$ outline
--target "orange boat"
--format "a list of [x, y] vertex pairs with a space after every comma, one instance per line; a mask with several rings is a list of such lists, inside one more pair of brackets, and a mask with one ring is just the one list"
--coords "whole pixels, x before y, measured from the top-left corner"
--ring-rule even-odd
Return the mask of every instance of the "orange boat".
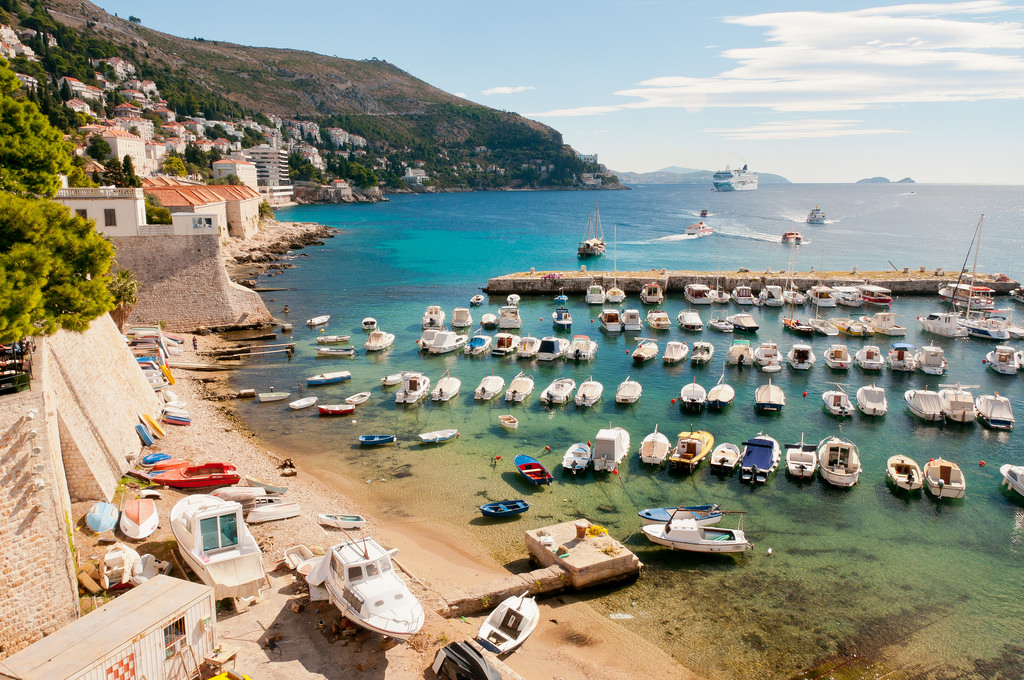
[[798, 232], [794, 231], [789, 231], [782, 235], [781, 240], [782, 244], [799, 245], [802, 243], [802, 235]]
[[201, 488], [234, 485], [240, 480], [240, 476], [233, 465], [222, 463], [207, 463], [202, 465], [186, 467], [170, 470], [154, 478], [155, 481], [163, 485], [175, 488]]

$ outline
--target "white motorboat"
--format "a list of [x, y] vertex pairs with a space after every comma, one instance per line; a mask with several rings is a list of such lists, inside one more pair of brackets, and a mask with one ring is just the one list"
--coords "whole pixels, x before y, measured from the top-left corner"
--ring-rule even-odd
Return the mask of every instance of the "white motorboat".
[[619, 310], [615, 309], [607, 308], [601, 311], [598, 317], [601, 330], [608, 332], [622, 332], [621, 316]]
[[734, 471], [740, 460], [742, 455], [740, 448], [734, 444], [725, 442], [718, 445], [711, 453], [709, 459], [709, 464], [713, 471], [719, 472]]
[[203, 494], [186, 496], [176, 503], [170, 514], [171, 529], [181, 554], [185, 561], [202, 581], [213, 588], [215, 599], [250, 597], [259, 597], [262, 590], [270, 586], [263, 566], [262, 551], [243, 520], [242, 504]]
[[251, 506], [245, 511], [245, 519], [247, 523], [254, 524], [291, 518], [301, 515], [301, 509], [298, 503], [285, 500], [282, 496], [266, 494], [252, 499]]
[[406, 403], [415, 403], [428, 394], [430, 387], [430, 379], [422, 373], [416, 372], [406, 372], [402, 374], [402, 385], [395, 395], [395, 401], [397, 404]]
[[822, 440], [818, 447], [818, 454], [819, 472], [823, 479], [833, 485], [843, 487], [851, 487], [858, 482], [861, 471], [861, 465], [858, 449], [853, 443], [835, 436], [831, 436]]
[[319, 525], [347, 530], [360, 529], [366, 525], [366, 520], [364, 516], [358, 515], [332, 514], [328, 513], [317, 514], [317, 521]]
[[671, 447], [671, 443], [667, 436], [659, 432], [656, 426], [654, 431], [646, 436], [642, 441], [639, 451], [640, 458], [643, 463], [655, 465], [660, 465], [664, 463]]
[[507, 296], [506, 301], [507, 305], [514, 306], [518, 306], [521, 300], [521, 296], [517, 294], [513, 293]]
[[372, 317], [367, 317], [362, 320], [361, 325], [364, 330], [374, 330], [378, 327], [378, 323], [376, 319]]
[[439, 305], [429, 305], [422, 318], [421, 325], [422, 329], [445, 329], [445, 324], [446, 314]]
[[619, 287], [613, 283], [613, 287], [607, 290], [605, 296], [606, 301], [608, 302], [617, 304], [623, 302], [626, 296], [624, 291]]
[[499, 323], [497, 315], [490, 313], [484, 313], [481, 318], [481, 326], [486, 329], [490, 329], [497, 328]]
[[533, 631], [539, 622], [540, 612], [535, 599], [524, 594], [507, 598], [496, 607], [482, 624], [477, 635], [477, 641], [485, 648], [495, 654], [505, 654], [519, 647]]
[[1015, 350], [1009, 346], [998, 346], [987, 354], [984, 363], [991, 369], [998, 373], [1008, 375], [1015, 375], [1020, 368]]
[[816, 360], [816, 356], [811, 346], [807, 344], [798, 343], [793, 345], [787, 355], [787, 361], [792, 368], [798, 370], [808, 370], [812, 368]]
[[868, 326], [850, 317], [830, 317], [828, 321], [837, 329], [844, 334], [855, 337], [866, 337], [872, 334], [872, 329]]
[[815, 333], [831, 337], [839, 336], [839, 330], [830, 322], [821, 318], [816, 316], [808, 319], [806, 323], [813, 329]]
[[628, 432], [620, 427], [614, 427], [599, 430], [596, 436], [592, 447], [593, 455], [593, 466], [595, 471], [603, 471], [614, 472], [626, 457], [630, 448], [630, 437]]
[[588, 407], [593, 406], [601, 397], [603, 393], [603, 385], [591, 377], [579, 385], [575, 399], [576, 406]]
[[313, 327], [325, 324], [330, 320], [331, 316], [329, 315], [318, 315], [307, 320], [306, 323], [309, 326]]
[[891, 370], [895, 371], [912, 372], [917, 368], [917, 362], [915, 356], [917, 351], [914, 345], [907, 343], [893, 343], [888, 354], [888, 359]]
[[[860, 293], [865, 304], [887, 307], [892, 304], [891, 290], [878, 285], [862, 283], [856, 286]], [[895, 333], [888, 333], [892, 335]]]
[[563, 306], [555, 309], [552, 315], [552, 323], [555, 328], [563, 330], [570, 330], [573, 322], [572, 316], [567, 308]]
[[406, 640], [422, 628], [424, 621], [424, 609], [398, 575], [392, 559], [397, 553], [397, 549], [386, 550], [372, 537], [333, 545], [314, 565], [306, 580], [311, 586], [321, 586], [327, 590], [330, 602], [337, 607], [344, 617], [364, 628], [398, 640]]
[[868, 326], [877, 334], [892, 336], [896, 337], [905, 336], [907, 331], [906, 327], [900, 325], [895, 322], [896, 314], [889, 312], [879, 312], [873, 315], [859, 317], [860, 322]]
[[932, 312], [923, 317], [917, 317], [924, 331], [937, 335], [954, 338], [967, 337], [969, 332], [958, 323], [961, 317], [961, 312]]
[[886, 474], [896, 487], [909, 491], [913, 491], [922, 488], [924, 481], [922, 470], [916, 462], [908, 456], [898, 454], [888, 458], [886, 466]]
[[509, 383], [509, 387], [505, 394], [505, 401], [521, 402], [533, 392], [534, 388], [534, 382], [533, 378], [521, 372]]
[[651, 542], [677, 550], [707, 553], [737, 553], [746, 551], [750, 546], [741, 529], [724, 529], [717, 526], [701, 526], [694, 518], [673, 518], [668, 523], [647, 525], [641, 528]]
[[825, 391], [822, 396], [824, 407], [829, 414], [841, 417], [850, 417], [856, 412], [848, 396], [839, 383], [831, 383], [836, 385], [838, 389]]
[[275, 401], [281, 401], [290, 397], [290, 392], [275, 392], [272, 387], [270, 392], [262, 392], [257, 394], [258, 402], [263, 403]]
[[556, 379], [543, 390], [540, 396], [542, 402], [548, 404], [561, 404], [570, 401], [576, 388], [576, 382], [571, 378], [564, 377]]
[[313, 406], [319, 398], [315, 396], [310, 396], [293, 401], [289, 403], [289, 408], [293, 410], [299, 410]]
[[732, 298], [735, 303], [739, 305], [754, 305], [754, 298], [751, 287], [747, 285], [738, 285], [732, 292]]
[[685, 342], [677, 341], [669, 341], [666, 345], [663, 357], [663, 363], [668, 364], [674, 364], [685, 360], [689, 350]]
[[786, 305], [804, 305], [807, 301], [807, 296], [798, 290], [790, 284], [790, 287], [783, 291], [783, 300]]
[[764, 373], [775, 373], [781, 371], [781, 365], [782, 357], [780, 352], [776, 343], [770, 342], [762, 342], [753, 353], [754, 362]]
[[835, 298], [838, 305], [853, 307], [860, 307], [863, 303], [863, 298], [860, 290], [855, 286], [837, 286], [833, 288]]
[[663, 310], [656, 309], [648, 312], [646, 316], [647, 325], [654, 330], [666, 330], [671, 328], [671, 321], [668, 313]]
[[641, 397], [642, 391], [642, 387], [639, 382], [634, 381], [627, 377], [617, 388], [615, 398], [616, 403], [627, 404], [635, 403]]
[[973, 313], [969, 310], [967, 315], [958, 320], [959, 325], [966, 330], [969, 336], [987, 340], [1006, 341], [1011, 338], [1010, 323], [1004, 318]]
[[644, 338], [637, 338], [637, 347], [633, 350], [632, 354], [633, 362], [639, 364], [655, 358], [659, 352], [659, 347], [657, 343], [654, 339]]
[[355, 406], [363, 403], [367, 401], [370, 397], [371, 393], [367, 391], [357, 393], [345, 398], [344, 401], [347, 404]]
[[518, 352], [519, 358], [536, 358], [540, 347], [540, 339], [529, 335], [520, 338]]
[[467, 308], [458, 307], [453, 310], [451, 322], [452, 328], [463, 328], [472, 327], [473, 323], [473, 319], [470, 310]]
[[758, 298], [763, 305], [770, 307], [781, 307], [786, 303], [783, 297], [783, 291], [781, 286], [775, 285], [766, 285], [759, 293]]
[[977, 413], [973, 394], [965, 389], [978, 386], [963, 386], [958, 383], [954, 385], [941, 385], [942, 389], [938, 393], [942, 412], [945, 418], [952, 421], [966, 424], [973, 423], [977, 417]]
[[518, 329], [522, 327], [522, 322], [518, 306], [507, 305], [499, 308], [498, 321], [498, 327], [502, 329]]
[[383, 387], [393, 386], [401, 384], [403, 378], [404, 372], [399, 372], [384, 376], [380, 378], [381, 383]]
[[493, 338], [489, 335], [485, 334], [481, 331], [471, 336], [464, 346], [464, 354], [468, 356], [477, 356], [485, 354], [489, 352], [493, 342]]
[[938, 294], [944, 301], [951, 302], [958, 307], [986, 311], [995, 309], [995, 303], [993, 298], [994, 290], [988, 286], [973, 285], [969, 283], [955, 283], [953, 284], [945, 284], [939, 287]]
[[395, 340], [395, 335], [381, 330], [372, 330], [364, 344], [364, 348], [367, 352], [380, 351], [386, 350], [392, 346]]
[[460, 350], [465, 346], [468, 340], [467, 336], [451, 331], [439, 331], [434, 337], [427, 349], [428, 353], [433, 354], [444, 354]]
[[730, 333], [734, 332], [734, 325], [722, 316], [712, 316], [707, 325], [712, 329], [724, 333]]
[[836, 306], [836, 301], [833, 289], [827, 286], [819, 284], [808, 289], [806, 293], [808, 301], [813, 305], [819, 308], [832, 308]]
[[978, 416], [989, 428], [997, 429], [1012, 430], [1015, 423], [1011, 402], [1007, 397], [1002, 396], [997, 393], [990, 395], [981, 395], [976, 398], [975, 404]]
[[816, 206], [810, 211], [806, 219], [807, 224], [824, 224], [826, 221], [826, 216], [823, 210]]
[[913, 413], [919, 417], [927, 421], [941, 421], [943, 418], [942, 408], [938, 393], [930, 390], [918, 390], [912, 389], [906, 391], [904, 396], [907, 403]]
[[710, 288], [704, 284], [695, 283], [684, 286], [684, 298], [691, 304], [706, 305], [710, 305], [712, 301], [710, 295]]
[[691, 383], [683, 386], [680, 391], [679, 400], [681, 407], [700, 411], [704, 406], [707, 400], [707, 391], [700, 385], [696, 383], [696, 379]]
[[785, 445], [785, 456], [786, 468], [789, 475], [798, 479], [808, 479], [813, 477], [818, 465], [817, 448], [814, 444], [806, 444], [802, 435], [801, 442]]
[[863, 370], [880, 371], [885, 365], [885, 360], [878, 346], [872, 345], [867, 345], [859, 349], [855, 355], [855, 361]]
[[699, 238], [710, 236], [713, 234], [713, 230], [706, 224], [702, 221], [686, 226], [685, 235], [692, 236]]
[[449, 375], [449, 371], [446, 371], [439, 380], [431, 393], [431, 400], [446, 402], [458, 394], [461, 387], [461, 380], [455, 377]]
[[351, 379], [351, 373], [348, 371], [338, 371], [319, 374], [307, 378], [307, 385], [312, 386], [327, 385], [345, 381]]
[[564, 356], [569, 348], [570, 342], [568, 339], [548, 336], [541, 339], [537, 354], [537, 361], [553, 361]]
[[873, 416], [884, 416], [887, 412], [888, 407], [885, 389], [873, 384], [859, 388], [856, 394], [856, 401], [858, 409], [866, 415]]
[[593, 359], [598, 348], [597, 343], [585, 335], [574, 335], [565, 354], [567, 358], [584, 361]]
[[679, 312], [677, 316], [677, 322], [682, 329], [693, 332], [702, 332], [704, 325], [699, 313], [695, 310], [691, 309], [687, 309]]
[[421, 351], [428, 351], [438, 334], [443, 331], [436, 329], [427, 329], [423, 330], [420, 338], [415, 341]]
[[754, 438], [744, 442], [743, 452], [740, 464], [740, 475], [741, 481], [751, 483], [765, 483], [767, 479], [776, 469], [781, 460], [781, 447], [776, 439], [759, 432]]
[[421, 433], [417, 435], [420, 444], [436, 444], [450, 441], [460, 436], [459, 430], [453, 428]]
[[852, 363], [852, 359], [845, 344], [833, 344], [824, 352], [824, 360], [826, 365], [830, 368], [836, 370], [847, 370]]
[[704, 341], [699, 341], [694, 343], [690, 355], [691, 364], [696, 365], [705, 365], [709, 363], [714, 354], [714, 347], [711, 343]]
[[606, 296], [603, 287], [596, 284], [588, 286], [585, 296], [585, 300], [587, 304], [598, 304], [596, 305], [604, 304], [606, 300]]
[[317, 344], [341, 344], [349, 341], [351, 337], [350, 335], [321, 335], [316, 337]]
[[769, 382], [756, 388], [754, 397], [756, 409], [760, 411], [771, 412], [781, 411], [785, 405], [785, 396], [783, 391], [780, 387], [773, 385], [769, 377]]
[[934, 375], [942, 375], [946, 372], [947, 364], [943, 349], [936, 346], [924, 346], [916, 353], [914, 358], [918, 369], [927, 374]]
[[760, 327], [749, 313], [742, 312], [726, 316], [726, 321], [732, 324], [734, 331], [740, 331], [750, 333], [756, 333]]
[[734, 340], [726, 354], [725, 363], [729, 365], [738, 365], [736, 366], [752, 365], [753, 361], [753, 353], [749, 340]]
[[966, 490], [966, 480], [959, 466], [955, 463], [939, 458], [928, 461], [924, 466], [923, 472], [928, 490], [933, 495], [939, 498], [963, 498]]
[[493, 356], [508, 356], [516, 353], [519, 347], [520, 341], [520, 336], [507, 333], [499, 333], [494, 336], [491, 352]]
[[664, 295], [663, 290], [660, 284], [656, 282], [649, 282], [642, 286], [640, 297], [641, 301], [646, 304], [661, 304], [664, 300]]
[[622, 330], [626, 332], [640, 332], [643, 328], [643, 322], [638, 310], [634, 309], [625, 309], [620, 316], [622, 326]]
[[471, 306], [478, 306], [482, 305], [485, 301], [485, 296], [481, 294], [477, 294], [470, 298], [470, 302]]
[[505, 381], [503, 377], [492, 375], [484, 377], [474, 392], [474, 400], [488, 401], [504, 390], [505, 385]]
[[592, 455], [591, 446], [584, 442], [577, 442], [568, 447], [563, 457], [562, 464], [562, 468], [574, 474], [581, 471], [585, 471], [592, 459]]
[[999, 469], [1000, 473], [1003, 477], [1003, 481], [1000, 485], [1005, 485], [1022, 496], [1024, 496], [1024, 466], [1020, 466], [1009, 464], [1004, 464]]
[[715, 386], [708, 391], [707, 406], [712, 409], [720, 409], [732, 403], [735, 398], [735, 390], [728, 384], [724, 382], [724, 372], [723, 375]]

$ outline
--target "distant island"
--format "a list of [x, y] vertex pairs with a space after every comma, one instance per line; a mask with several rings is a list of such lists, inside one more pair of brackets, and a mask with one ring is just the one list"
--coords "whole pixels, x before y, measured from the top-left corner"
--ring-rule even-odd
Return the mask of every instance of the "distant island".
[[[674, 166], [669, 166], [653, 172], [643, 173], [612, 171], [621, 183], [626, 184], [710, 184], [715, 171], [693, 169]], [[756, 171], [760, 184], [790, 184], [789, 180], [779, 175]]]
[[904, 178], [895, 182], [885, 177], [874, 177], [858, 180], [857, 184], [872, 184], [895, 183], [915, 183], [915, 180], [909, 177]]

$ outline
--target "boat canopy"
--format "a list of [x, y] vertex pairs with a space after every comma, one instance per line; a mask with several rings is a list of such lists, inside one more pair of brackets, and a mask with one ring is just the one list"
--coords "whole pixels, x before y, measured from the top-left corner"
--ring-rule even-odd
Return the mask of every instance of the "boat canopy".
[[748, 441], [743, 444], [747, 449], [742, 462], [743, 467], [754, 467], [762, 470], [770, 468], [773, 462], [774, 458], [773, 452], [774, 446], [772, 442], [762, 439], [754, 439]]
[[892, 343], [890, 347], [894, 350], [913, 351], [917, 348], [913, 344], [900, 342], [901, 343]]

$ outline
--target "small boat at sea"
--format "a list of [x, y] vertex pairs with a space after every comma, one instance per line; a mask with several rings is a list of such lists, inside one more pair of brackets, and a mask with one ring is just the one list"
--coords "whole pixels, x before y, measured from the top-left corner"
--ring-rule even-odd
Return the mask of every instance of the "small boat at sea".
[[377, 329], [377, 320], [372, 317], [365, 317], [361, 323], [363, 330], [370, 331]]
[[927, 374], [932, 375], [943, 375], [947, 368], [947, 362], [942, 348], [935, 346], [924, 346], [916, 353], [914, 358], [918, 369]]
[[587, 288], [585, 295], [585, 302], [588, 304], [604, 304], [606, 300], [606, 296], [603, 287], [597, 284], [593, 284]]
[[707, 392], [704, 387], [698, 384], [695, 377], [693, 382], [682, 387], [680, 391], [679, 400], [681, 407], [699, 411], [703, 408], [707, 400]]
[[209, 495], [223, 500], [249, 504], [257, 497], [267, 495], [266, 489], [261, 486], [232, 486], [228, 487], [221, 487], [210, 492]]
[[879, 312], [873, 315], [863, 316], [859, 317], [859, 321], [872, 329], [875, 334], [885, 335], [897, 337], [906, 335], [907, 329], [895, 322], [896, 314], [889, 312]]
[[640, 298], [643, 303], [656, 305], [661, 304], [664, 300], [664, 295], [663, 290], [660, 284], [656, 282], [650, 282], [643, 285], [641, 289]]
[[700, 505], [672, 507], [646, 508], [637, 513], [644, 525], [664, 524], [674, 518], [687, 518], [694, 519], [699, 525], [706, 526], [718, 524], [726, 513], [720, 509], [719, 504], [704, 504]]
[[717, 384], [708, 391], [707, 402], [708, 407], [712, 409], [720, 409], [732, 403], [735, 398], [735, 390], [728, 384], [724, 382], [724, 372]]
[[606, 291], [605, 296], [606, 302], [614, 303], [617, 304], [623, 302], [626, 296], [624, 290], [618, 287], [617, 283], [613, 283], [613, 286]]
[[732, 292], [732, 298], [735, 303], [739, 305], [754, 305], [754, 298], [751, 287], [747, 285], [738, 285]]
[[313, 406], [319, 398], [315, 396], [310, 396], [293, 401], [289, 403], [289, 408], [293, 410], [301, 410]]
[[818, 446], [818, 454], [819, 472], [823, 479], [834, 486], [851, 487], [858, 482], [861, 471], [861, 465], [858, 449], [853, 443], [835, 436], [831, 436], [822, 440]]
[[585, 335], [574, 335], [565, 354], [566, 357], [576, 360], [589, 360], [594, 357], [598, 348], [597, 343]]
[[474, 392], [474, 400], [488, 401], [503, 391], [505, 386], [505, 381], [503, 377], [492, 375], [484, 377]]
[[290, 392], [274, 392], [272, 387], [270, 392], [258, 393], [257, 397], [259, 402], [263, 403], [275, 401], [280, 401], [290, 398]]
[[639, 400], [642, 394], [642, 387], [639, 382], [631, 380], [628, 376], [617, 388], [615, 396], [616, 403], [625, 404], [632, 404]]
[[534, 485], [544, 485], [551, 484], [553, 478], [546, 468], [533, 457], [523, 454], [515, 455], [514, 464], [517, 469], [528, 481]]
[[1000, 467], [999, 471], [1003, 478], [1001, 484], [1014, 491], [1019, 495], [1024, 496], [1024, 466], [1005, 464]]
[[820, 284], [811, 287], [805, 292], [809, 303], [813, 305], [817, 308], [831, 308], [836, 307], [836, 300], [834, 296], [834, 290], [828, 286]]
[[855, 355], [855, 361], [863, 371], [880, 371], [885, 365], [885, 360], [879, 347], [874, 345], [867, 345], [859, 349]]
[[621, 316], [619, 310], [611, 308], [606, 308], [601, 311], [598, 316], [599, 324], [602, 331], [609, 332], [622, 332], [622, 327]]
[[643, 328], [643, 322], [638, 309], [625, 309], [620, 316], [622, 326], [622, 330], [626, 332], [640, 332]]
[[365, 517], [358, 515], [330, 514], [317, 514], [317, 520], [320, 525], [330, 527], [346, 530], [351, 530], [363, 528], [366, 523]]
[[803, 435], [799, 443], [785, 445], [785, 453], [786, 469], [789, 475], [797, 479], [809, 479], [813, 477], [818, 465], [817, 447], [813, 444], [805, 443]]
[[824, 352], [824, 359], [826, 366], [834, 370], [848, 370], [853, 361], [845, 344], [833, 344]]
[[360, 446], [376, 446], [394, 443], [398, 442], [396, 434], [368, 434], [366, 435], [360, 435], [358, 438]]
[[325, 324], [330, 320], [331, 316], [329, 315], [319, 315], [306, 320], [306, 324], [311, 327], [313, 327]]
[[575, 397], [575, 405], [583, 407], [589, 407], [594, 405], [601, 397], [604, 389], [602, 384], [591, 376], [587, 380], [580, 384]]
[[486, 649], [495, 654], [506, 654], [520, 646], [534, 630], [539, 622], [540, 612], [535, 599], [524, 594], [507, 598], [498, 605], [481, 625], [476, 637], [478, 642]]
[[871, 385], [862, 386], [856, 393], [856, 403], [859, 410], [866, 415], [871, 416], [884, 416], [887, 412], [888, 407], [885, 389], [872, 383]]
[[648, 312], [646, 319], [647, 324], [651, 329], [658, 330], [666, 330], [671, 328], [671, 321], [669, 315], [663, 310], [655, 309]]
[[679, 471], [684, 470], [691, 473], [712, 451], [714, 446], [714, 438], [712, 434], [706, 431], [685, 431], [678, 434], [676, 446], [668, 457], [669, 471]]
[[802, 305], [806, 303], [807, 299], [806, 295], [794, 287], [791, 282], [783, 292], [783, 296], [784, 304], [789, 305]]
[[453, 309], [451, 324], [452, 328], [465, 328], [472, 327], [473, 323], [472, 314], [468, 308], [459, 307]]
[[533, 378], [521, 372], [509, 383], [509, 387], [504, 396], [506, 402], [521, 402], [533, 392], [534, 388], [534, 382]]
[[923, 473], [919, 465], [912, 458], [898, 453], [888, 459], [886, 467], [886, 474], [896, 487], [909, 491], [921, 489], [924, 483]]
[[966, 480], [959, 466], [955, 463], [939, 458], [928, 461], [924, 466], [923, 472], [928, 490], [933, 495], [939, 498], [963, 498], [966, 490]]
[[345, 398], [344, 401], [347, 404], [355, 406], [361, 404], [365, 402], [370, 398], [371, 394], [370, 392], [360, 392]]
[[537, 353], [537, 361], [553, 361], [564, 356], [568, 350], [570, 345], [570, 341], [564, 338], [552, 337], [543, 337], [540, 342]]
[[749, 340], [738, 340], [733, 341], [727, 352], [724, 362], [728, 365], [744, 366], [753, 364], [753, 352]]
[[785, 396], [783, 391], [780, 387], [773, 385], [770, 378], [767, 384], [759, 386], [755, 391], [755, 406], [758, 411], [767, 412], [780, 412], [785, 405]]
[[101, 501], [93, 504], [87, 513], [85, 519], [86, 524], [94, 533], [99, 534], [112, 530], [118, 524], [119, 512], [117, 507], [110, 503]]
[[747, 551], [749, 545], [742, 530], [700, 526], [693, 518], [676, 518], [664, 524], [647, 525], [642, 528], [644, 533], [651, 542], [677, 550], [707, 553], [734, 553]]
[[564, 330], [569, 330], [572, 325], [573, 319], [571, 314], [565, 306], [557, 308], [553, 313], [552, 318], [553, 327]]
[[432, 401], [437, 401], [446, 402], [450, 400], [459, 393], [461, 386], [461, 379], [449, 375], [447, 369], [437, 383], [430, 395]]
[[708, 327], [719, 332], [726, 333], [731, 333], [735, 331], [732, 323], [722, 316], [712, 316], [708, 323]]
[[323, 373], [307, 378], [307, 386], [317, 386], [337, 383], [351, 379], [351, 373], [348, 371], [339, 371], [337, 372]]
[[487, 503], [480, 507], [481, 514], [485, 517], [499, 518], [512, 516], [524, 513], [528, 510], [530, 506], [525, 500], [518, 499], [506, 500]]
[[633, 351], [632, 356], [634, 363], [639, 364], [655, 358], [659, 352], [659, 347], [656, 340], [648, 338], [637, 338], [637, 346]]
[[923, 330], [926, 332], [941, 336], [954, 338], [967, 337], [969, 334], [967, 329], [962, 327], [959, 322], [962, 313], [958, 311], [953, 312], [934, 312], [918, 318]]
[[781, 371], [781, 363], [782, 357], [780, 352], [776, 343], [770, 342], [762, 342], [754, 352], [754, 362], [764, 373], [772, 373]]
[[518, 429], [519, 422], [513, 415], [509, 414], [498, 415], [499, 426], [500, 425], [507, 430], [514, 431]]
[[585, 442], [577, 442], [570, 445], [567, 449], [562, 460], [562, 465], [563, 469], [574, 474], [581, 471], [585, 471], [592, 459], [592, 453], [591, 446]]
[[518, 351], [520, 340], [520, 336], [507, 333], [497, 333], [494, 337], [491, 353], [494, 356], [508, 356], [514, 354]]
[[789, 317], [783, 318], [783, 325], [785, 329], [802, 336], [812, 336], [815, 332], [815, 328], [809, 324], [797, 318], [791, 316]]
[[916, 347], [910, 343], [892, 343], [888, 356], [889, 367], [893, 371], [913, 372], [917, 366], [915, 355], [917, 351]]
[[700, 238], [710, 236], [713, 234], [713, 229], [702, 221], [686, 226], [685, 234], [689, 236], [693, 236]]
[[418, 439], [421, 444], [435, 444], [450, 441], [460, 436], [458, 429], [444, 429], [442, 430], [432, 431], [418, 434]]
[[485, 297], [481, 294], [477, 294], [470, 298], [470, 306], [478, 306], [482, 305], [485, 301]]
[[368, 336], [364, 344], [365, 351], [372, 352], [384, 351], [392, 346], [395, 340], [395, 335], [375, 328]]
[[677, 316], [677, 322], [682, 329], [693, 332], [702, 332], [704, 325], [699, 313], [695, 310], [691, 309], [687, 309], [679, 312]]
[[838, 417], [850, 417], [856, 412], [848, 396], [843, 389], [842, 385], [838, 383], [833, 383], [837, 389], [825, 391], [822, 396], [823, 405], [827, 412]]
[[355, 349], [350, 347], [348, 348], [322, 347], [318, 347], [314, 349], [317, 356], [336, 357], [350, 357], [355, 355]]
[[[855, 286], [861, 294], [864, 304], [875, 305], [875, 306], [888, 307], [892, 304], [891, 290], [878, 285], [863, 283]], [[895, 332], [879, 331], [875, 324], [869, 321], [868, 323], [874, 328], [876, 333], [880, 332], [890, 335], [900, 335], [901, 333]], [[897, 329], [901, 327], [893, 327]]]
[[762, 433], [757, 435], [744, 443], [743, 453], [740, 465], [740, 475], [741, 481], [752, 483], [765, 483], [769, 475], [775, 471], [781, 459], [781, 449], [777, 440]]
[[402, 385], [395, 395], [395, 400], [396, 404], [407, 403], [415, 403], [429, 393], [430, 387], [430, 379], [422, 373], [416, 372], [407, 372], [402, 374]]
[[522, 359], [536, 358], [538, 354], [541, 342], [541, 339], [528, 335], [520, 339], [518, 350], [518, 357]]
[[576, 388], [576, 382], [571, 378], [564, 377], [556, 379], [543, 390], [540, 396], [540, 400], [544, 403], [549, 404], [562, 404], [572, 399], [572, 395]]
[[349, 341], [351, 336], [349, 335], [322, 335], [316, 337], [317, 344], [341, 344]]
[[726, 316], [726, 321], [732, 324], [734, 332], [738, 332], [757, 333], [759, 326], [750, 314], [743, 312]]
[[429, 305], [426, 309], [421, 321], [421, 329], [434, 329], [443, 330], [445, 327], [446, 314], [440, 306], [436, 305]]
[[577, 250], [578, 257], [583, 258], [603, 255], [606, 250], [606, 246], [603, 235], [603, 230], [600, 219], [599, 211], [596, 206], [594, 213], [588, 216], [584, 239], [579, 242]]
[[[709, 363], [714, 354], [714, 347], [711, 343], [704, 341], [698, 341], [693, 344], [690, 354], [690, 361], [692, 365], [699, 366], [705, 365]], [[668, 347], [666, 347], [666, 356], [668, 353]]]
[[826, 221], [826, 216], [823, 210], [822, 210], [817, 206], [809, 212], [806, 221], [809, 224], [824, 224]]
[[760, 303], [769, 307], [782, 307], [785, 303], [783, 296], [783, 290], [781, 286], [775, 285], [767, 285], [763, 287], [758, 296]]
[[978, 416], [984, 424], [993, 429], [1013, 430], [1015, 421], [1010, 400], [997, 392], [991, 395], [987, 394], [978, 396], [975, 403]]
[[159, 517], [155, 501], [151, 498], [135, 498], [127, 501], [120, 515], [119, 527], [124, 535], [131, 539], [140, 540], [153, 534], [159, 525]]
[[987, 367], [998, 373], [1006, 375], [1015, 375], [1020, 367], [1015, 350], [1009, 346], [998, 346], [986, 354], [985, 363]]
[[324, 416], [328, 416], [351, 415], [355, 410], [355, 404], [342, 403], [344, 404], [326, 404], [317, 406], [319, 415]]
[[828, 321], [841, 333], [854, 337], [865, 337], [871, 335], [870, 327], [860, 322], [849, 317], [830, 317]]
[[[941, 389], [938, 394], [943, 416], [948, 420], [965, 424], [973, 423], [977, 416], [973, 394], [958, 383], [954, 385], [941, 385]], [[965, 386], [969, 388], [978, 386]]]
[[712, 302], [710, 295], [710, 289], [707, 285], [698, 283], [691, 283], [684, 286], [684, 298], [691, 304], [710, 305]]
[[380, 381], [383, 387], [393, 386], [401, 384], [404, 372], [400, 372], [387, 375], [380, 378]]
[[496, 314], [490, 313], [484, 313], [481, 318], [481, 326], [485, 329], [489, 329], [496, 328], [500, 322]]
[[616, 471], [619, 465], [627, 457], [630, 446], [630, 435], [624, 428], [618, 427], [599, 429], [591, 448], [593, 455], [592, 459], [594, 470], [612, 472]]
[[839, 336], [839, 330], [828, 321], [819, 317], [808, 318], [806, 323], [813, 329], [815, 333], [831, 337]]
[[859, 289], [855, 286], [844, 286], [834, 286], [834, 293], [836, 298], [837, 304], [850, 307], [860, 307], [863, 303], [863, 298]]
[[716, 447], [710, 455], [709, 461], [712, 471], [721, 473], [734, 471], [740, 460], [742, 455], [740, 448], [736, 445], [728, 442], [723, 442]]
[[451, 331], [438, 331], [425, 349], [429, 354], [444, 354], [457, 351], [465, 346], [468, 341], [468, 336]]
[[515, 293], [507, 295], [506, 301], [507, 305], [514, 306], [518, 306], [521, 300], [521, 296]]
[[234, 485], [240, 480], [240, 476], [236, 471], [235, 466], [225, 463], [214, 462], [168, 470], [154, 479], [157, 483], [174, 488], [184, 488], [191, 489]]
[[919, 417], [927, 421], [941, 421], [943, 417], [941, 404], [938, 393], [927, 389], [923, 390], [910, 389], [904, 393], [905, 400], [913, 413]]
[[781, 243], [788, 245], [801, 245], [803, 241], [803, 238], [801, 233], [797, 231], [786, 231], [781, 237]]
[[639, 448], [639, 455], [642, 462], [647, 464], [656, 465], [660, 465], [665, 462], [672, 444], [666, 435], [658, 432], [657, 424], [653, 432], [644, 437]]
[[787, 355], [787, 360], [790, 366], [796, 370], [808, 370], [812, 368], [816, 360], [815, 354], [811, 345], [798, 343], [793, 345]]
[[331, 546], [325, 555], [316, 561], [306, 580], [311, 586], [320, 586], [327, 590], [330, 602], [337, 607], [343, 616], [359, 626], [400, 641], [406, 640], [422, 628], [424, 621], [424, 609], [399, 576], [393, 561], [398, 549], [387, 550], [372, 538], [368, 537]]

